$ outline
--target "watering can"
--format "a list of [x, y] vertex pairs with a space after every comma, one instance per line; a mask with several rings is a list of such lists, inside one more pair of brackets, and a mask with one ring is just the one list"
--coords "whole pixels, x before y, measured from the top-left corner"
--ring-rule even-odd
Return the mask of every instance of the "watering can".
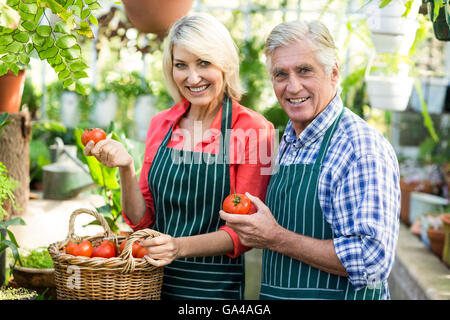
[[54, 145], [50, 146], [50, 153], [52, 163], [43, 167], [43, 198], [45, 199], [64, 200], [73, 198], [82, 192], [86, 191], [97, 186], [92, 179], [88, 167], [76, 157], [76, 146], [64, 144], [61, 138], [57, 137]]

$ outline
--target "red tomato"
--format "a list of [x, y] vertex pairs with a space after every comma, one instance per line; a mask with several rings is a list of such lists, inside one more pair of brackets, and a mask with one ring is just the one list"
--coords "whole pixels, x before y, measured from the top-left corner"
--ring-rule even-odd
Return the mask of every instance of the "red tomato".
[[99, 241], [95, 243], [93, 248], [92, 257], [96, 257], [111, 258], [116, 256], [116, 249], [114, 243], [110, 240], [108, 240], [104, 239], [103, 241]]
[[226, 197], [223, 203], [223, 210], [228, 213], [237, 214], [248, 214], [250, 210], [251, 206], [251, 202], [249, 198], [243, 194], [238, 193], [234, 193]]
[[[147, 253], [144, 247], [140, 245], [139, 246], [139, 241], [135, 241], [132, 246], [132, 256], [136, 258], [142, 258], [143, 256], [147, 254]], [[126, 241], [123, 241], [120, 246], [120, 254], [123, 251], [126, 243]]]
[[93, 140], [95, 144], [100, 141], [106, 139], [106, 133], [100, 128], [96, 128], [92, 129], [85, 129], [81, 137], [81, 141], [84, 146], [86, 146], [89, 141]]
[[85, 240], [80, 242], [70, 241], [66, 247], [66, 253], [76, 256], [82, 256], [91, 257], [93, 251], [93, 247], [91, 242], [87, 240]]

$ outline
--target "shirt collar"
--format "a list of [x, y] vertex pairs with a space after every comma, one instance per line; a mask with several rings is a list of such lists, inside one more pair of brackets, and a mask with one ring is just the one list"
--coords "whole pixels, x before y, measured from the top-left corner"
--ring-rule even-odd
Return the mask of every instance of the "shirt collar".
[[287, 124], [283, 138], [286, 143], [294, 144], [294, 146], [298, 148], [311, 144], [323, 135], [324, 135], [327, 129], [329, 128], [340, 113], [343, 107], [342, 101], [339, 94], [336, 95], [325, 109], [302, 131], [297, 138], [291, 119]]

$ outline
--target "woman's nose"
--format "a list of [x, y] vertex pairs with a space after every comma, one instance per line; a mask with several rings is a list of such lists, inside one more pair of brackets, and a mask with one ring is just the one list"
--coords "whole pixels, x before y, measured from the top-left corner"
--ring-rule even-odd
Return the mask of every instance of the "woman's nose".
[[193, 85], [198, 83], [201, 81], [201, 77], [198, 71], [194, 68], [190, 68], [188, 71], [187, 79], [187, 83], [191, 85]]

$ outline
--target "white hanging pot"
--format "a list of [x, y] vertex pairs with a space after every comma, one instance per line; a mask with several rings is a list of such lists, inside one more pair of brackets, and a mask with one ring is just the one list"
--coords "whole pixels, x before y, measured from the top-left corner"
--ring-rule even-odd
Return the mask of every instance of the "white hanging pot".
[[99, 93], [97, 101], [93, 112], [91, 115], [90, 119], [100, 127], [107, 127], [110, 123], [110, 122], [114, 120], [117, 112], [118, 106], [118, 99], [117, 95], [113, 92], [105, 92], [103, 91]]
[[[421, 78], [420, 81], [422, 94], [425, 101], [427, 105], [427, 109], [430, 114], [441, 114], [445, 106], [445, 102], [448, 85], [450, 84], [449, 79], [446, 77], [438, 78], [440, 77], [429, 77], [427, 78]], [[420, 112], [422, 111], [422, 107], [417, 90], [414, 87], [411, 97], [410, 103], [413, 110]]]
[[134, 109], [134, 120], [136, 125], [137, 133], [137, 139], [141, 141], [145, 141], [149, 125], [152, 118], [157, 112], [156, 105], [156, 97], [152, 95], [149, 94], [145, 95], [141, 95], [136, 98]]
[[404, 111], [407, 107], [414, 82], [413, 78], [408, 76], [408, 72], [409, 68], [407, 66], [403, 66], [398, 74], [394, 76], [376, 75], [371, 75], [370, 72], [374, 56], [372, 56], [366, 69], [365, 79], [368, 96], [371, 107], [376, 109], [396, 111]]
[[60, 115], [62, 123], [68, 128], [73, 128], [77, 125], [80, 120], [80, 113], [78, 108], [79, 100], [78, 93], [67, 91], [62, 92], [61, 100]]
[[401, 17], [406, 9], [403, 0], [392, 0], [389, 4], [380, 9], [381, 0], [374, 0], [369, 6], [366, 14], [368, 27], [371, 33], [372, 40], [375, 48], [378, 53], [393, 53], [398, 52], [404, 55], [407, 54], [415, 38], [415, 34], [419, 25], [416, 19], [421, 2], [421, 0], [415, 0], [412, 5], [410, 11], [406, 17]]

